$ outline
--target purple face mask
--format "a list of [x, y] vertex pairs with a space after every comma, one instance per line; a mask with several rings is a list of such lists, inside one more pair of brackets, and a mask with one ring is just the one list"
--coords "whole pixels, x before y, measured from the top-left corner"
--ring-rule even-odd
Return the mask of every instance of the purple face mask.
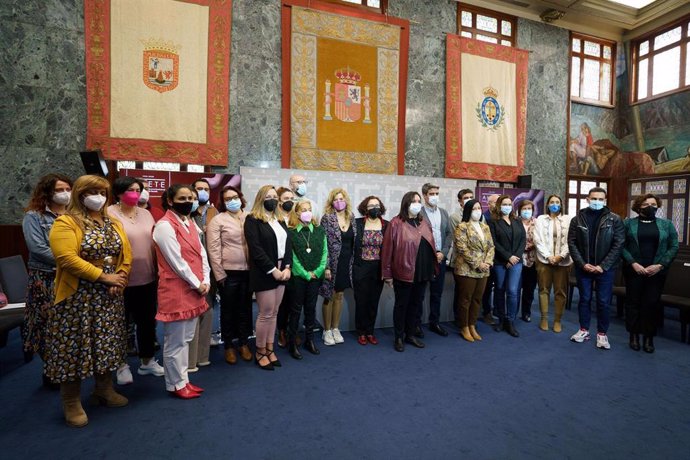
[[342, 211], [347, 207], [347, 203], [344, 201], [334, 201], [333, 203], [333, 207], [338, 211]]

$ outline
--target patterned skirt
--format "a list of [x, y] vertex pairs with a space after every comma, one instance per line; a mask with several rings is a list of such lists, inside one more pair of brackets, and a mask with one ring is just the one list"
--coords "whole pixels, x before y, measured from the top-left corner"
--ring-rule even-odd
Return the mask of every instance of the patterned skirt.
[[55, 277], [55, 271], [46, 271], [34, 269], [29, 269], [28, 276], [29, 281], [28, 285], [24, 321], [24, 325], [22, 329], [22, 335], [24, 350], [28, 352], [36, 353], [43, 358], [45, 338], [46, 317], [53, 304], [53, 289]]
[[112, 297], [108, 294], [106, 286], [100, 283], [94, 283], [81, 279], [77, 291], [71, 296], [51, 309], [47, 319], [45, 346], [45, 374], [54, 382], [65, 382], [84, 379], [94, 375], [116, 370], [125, 360], [126, 334], [123, 295]]

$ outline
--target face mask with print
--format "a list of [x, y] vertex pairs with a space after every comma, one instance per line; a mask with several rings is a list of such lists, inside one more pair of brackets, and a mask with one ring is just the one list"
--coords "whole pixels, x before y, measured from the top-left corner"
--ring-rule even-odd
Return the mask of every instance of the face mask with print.
[[602, 210], [604, 207], [604, 201], [592, 200], [589, 204], [590, 209], [597, 211]]
[[64, 192], [57, 192], [53, 194], [52, 201], [57, 204], [60, 205], [66, 205], [70, 202], [71, 192], [67, 191], [62, 191]]
[[313, 215], [311, 211], [305, 211], [300, 213], [300, 219], [302, 223], [307, 224], [310, 222], [311, 222]]
[[482, 215], [482, 211], [480, 210], [472, 210], [471, 215], [471, 219], [474, 221], [478, 221], [481, 219]]
[[549, 205], [549, 211], [552, 213], [557, 213], [560, 211], [561, 207], [561, 205], [559, 204], [555, 204], [555, 203]]
[[195, 212], [199, 207], [200, 202], [198, 201], [200, 200], [194, 200], [192, 203], [191, 212]]
[[301, 184], [300, 183], [295, 191], [296, 195], [297, 194], [301, 197], [305, 196], [307, 192], [307, 189], [306, 184], [302, 183]]
[[508, 215], [512, 212], [512, 206], [508, 205], [502, 205], [500, 208], [502, 214], [507, 216]]
[[526, 209], [528, 210], [522, 210], [520, 214], [522, 219], [527, 220], [531, 219], [533, 212], [531, 209]]
[[233, 198], [233, 199], [226, 201], [225, 204], [227, 209], [232, 212], [236, 212], [240, 210], [241, 208], [241, 200], [238, 198]]
[[198, 200], [201, 205], [205, 205], [209, 200], [209, 192], [205, 190], [199, 190], [197, 191], [199, 199], [200, 200]]
[[334, 201], [333, 203], [333, 207], [338, 211], [342, 211], [347, 207], [347, 203], [344, 201]]
[[139, 196], [138, 203], [141, 204], [146, 204], [148, 201], [150, 196], [148, 191], [149, 190], [146, 189], [142, 190]]
[[139, 199], [139, 193], [135, 191], [127, 191], [123, 193], [121, 197], [121, 201], [125, 204], [129, 206], [135, 206], [137, 203]]
[[437, 206], [439, 202], [439, 196], [437, 195], [431, 195], [433, 196], [429, 196], [428, 200], [430, 205], [433, 206]]
[[106, 197], [102, 195], [88, 195], [83, 198], [83, 203], [86, 208], [92, 211], [100, 211], [103, 207], [106, 201]]
[[421, 210], [422, 208], [422, 204], [420, 203], [411, 203], [409, 207], [409, 213], [413, 216], [417, 216]]

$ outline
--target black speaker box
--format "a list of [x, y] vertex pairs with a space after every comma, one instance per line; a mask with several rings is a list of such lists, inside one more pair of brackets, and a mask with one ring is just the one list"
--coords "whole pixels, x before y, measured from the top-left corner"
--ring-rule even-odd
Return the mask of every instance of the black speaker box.
[[94, 150], [92, 151], [84, 151], [80, 152], [81, 159], [86, 173], [88, 174], [97, 175], [104, 177], [107, 177], [108, 173], [108, 169], [105, 161], [100, 150]]
[[518, 177], [517, 184], [517, 188], [527, 189], [531, 189], [532, 187], [532, 175], [519, 175]]

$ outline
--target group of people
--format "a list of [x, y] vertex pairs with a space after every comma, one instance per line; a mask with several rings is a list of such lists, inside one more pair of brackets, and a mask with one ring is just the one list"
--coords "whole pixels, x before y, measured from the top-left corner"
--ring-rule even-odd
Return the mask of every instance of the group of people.
[[[611, 348], [606, 335], [613, 277], [622, 256], [629, 292], [626, 308], [631, 349], [639, 350], [641, 333], [645, 352], [653, 352], [657, 306], [667, 271], [678, 249], [678, 235], [669, 220], [655, 217], [661, 201], [651, 194], [638, 197], [632, 207], [640, 216], [624, 222], [605, 206], [606, 192], [598, 187], [589, 191], [588, 206], [571, 219], [563, 215], [562, 200], [554, 194], [547, 199], [545, 213], [535, 218], [535, 203], [526, 199], [514, 204], [508, 195], [490, 196], [487, 214], [470, 189], [458, 192], [459, 211], [450, 214], [438, 205], [440, 188], [430, 183], [403, 195], [398, 215], [386, 221], [386, 207], [378, 196], [367, 196], [355, 209], [345, 188], [331, 189], [320, 219], [314, 202], [308, 198], [305, 176], [293, 175], [288, 187], [261, 186], [250, 209], [241, 189], [229, 184], [222, 188], [217, 206], [210, 202], [210, 186], [203, 178], [190, 185], [172, 184], [161, 197], [164, 214], [156, 221], [148, 210], [146, 183], [134, 177], [120, 177], [111, 185], [102, 177], [85, 175], [73, 182], [61, 174], [48, 174], [37, 183], [22, 226], [29, 251], [29, 279], [24, 336], [25, 350], [35, 352], [44, 360], [44, 383], [59, 384], [66, 422], [73, 427], [89, 423], [80, 401], [81, 381], [94, 375], [93, 402], [116, 408], [129, 402], [113, 388], [112, 372], [116, 370], [118, 383], [131, 383], [132, 377], [126, 362], [126, 315], [134, 321], [140, 361], [138, 375], [164, 376], [167, 392], [181, 399], [198, 398], [204, 390], [190, 382], [189, 374], [208, 364], [213, 302], [219, 293], [221, 331], [227, 364], [253, 360], [260, 369], [272, 371], [282, 365], [275, 351], [276, 340], [296, 361], [304, 358], [299, 348], [317, 356], [320, 352], [315, 339], [317, 296], [323, 297], [323, 344], [330, 347], [344, 342], [340, 327], [345, 290], [354, 290], [357, 343], [376, 345], [375, 325], [383, 285], [394, 288], [394, 349], [402, 353], [406, 344], [423, 349], [423, 299], [428, 287], [430, 299], [429, 330], [441, 336], [449, 335], [441, 324], [441, 302], [446, 270], [451, 268], [455, 280], [454, 313], [462, 338], [469, 342], [483, 340], [475, 327], [483, 304], [485, 322], [518, 338], [515, 322], [521, 307], [524, 321], [530, 321], [535, 287], [539, 286], [540, 329], [549, 330], [549, 298], [554, 292], [553, 332], [561, 332], [571, 263], [578, 279], [580, 328], [570, 339], [580, 343], [589, 339], [592, 289], [597, 289], [597, 348]], [[156, 320], [163, 323], [163, 366], [156, 361]], [[259, 308], [256, 322], [252, 325], [252, 294]], [[300, 336], [299, 321], [303, 314], [304, 338]], [[248, 338], [256, 336], [253, 352]]]

